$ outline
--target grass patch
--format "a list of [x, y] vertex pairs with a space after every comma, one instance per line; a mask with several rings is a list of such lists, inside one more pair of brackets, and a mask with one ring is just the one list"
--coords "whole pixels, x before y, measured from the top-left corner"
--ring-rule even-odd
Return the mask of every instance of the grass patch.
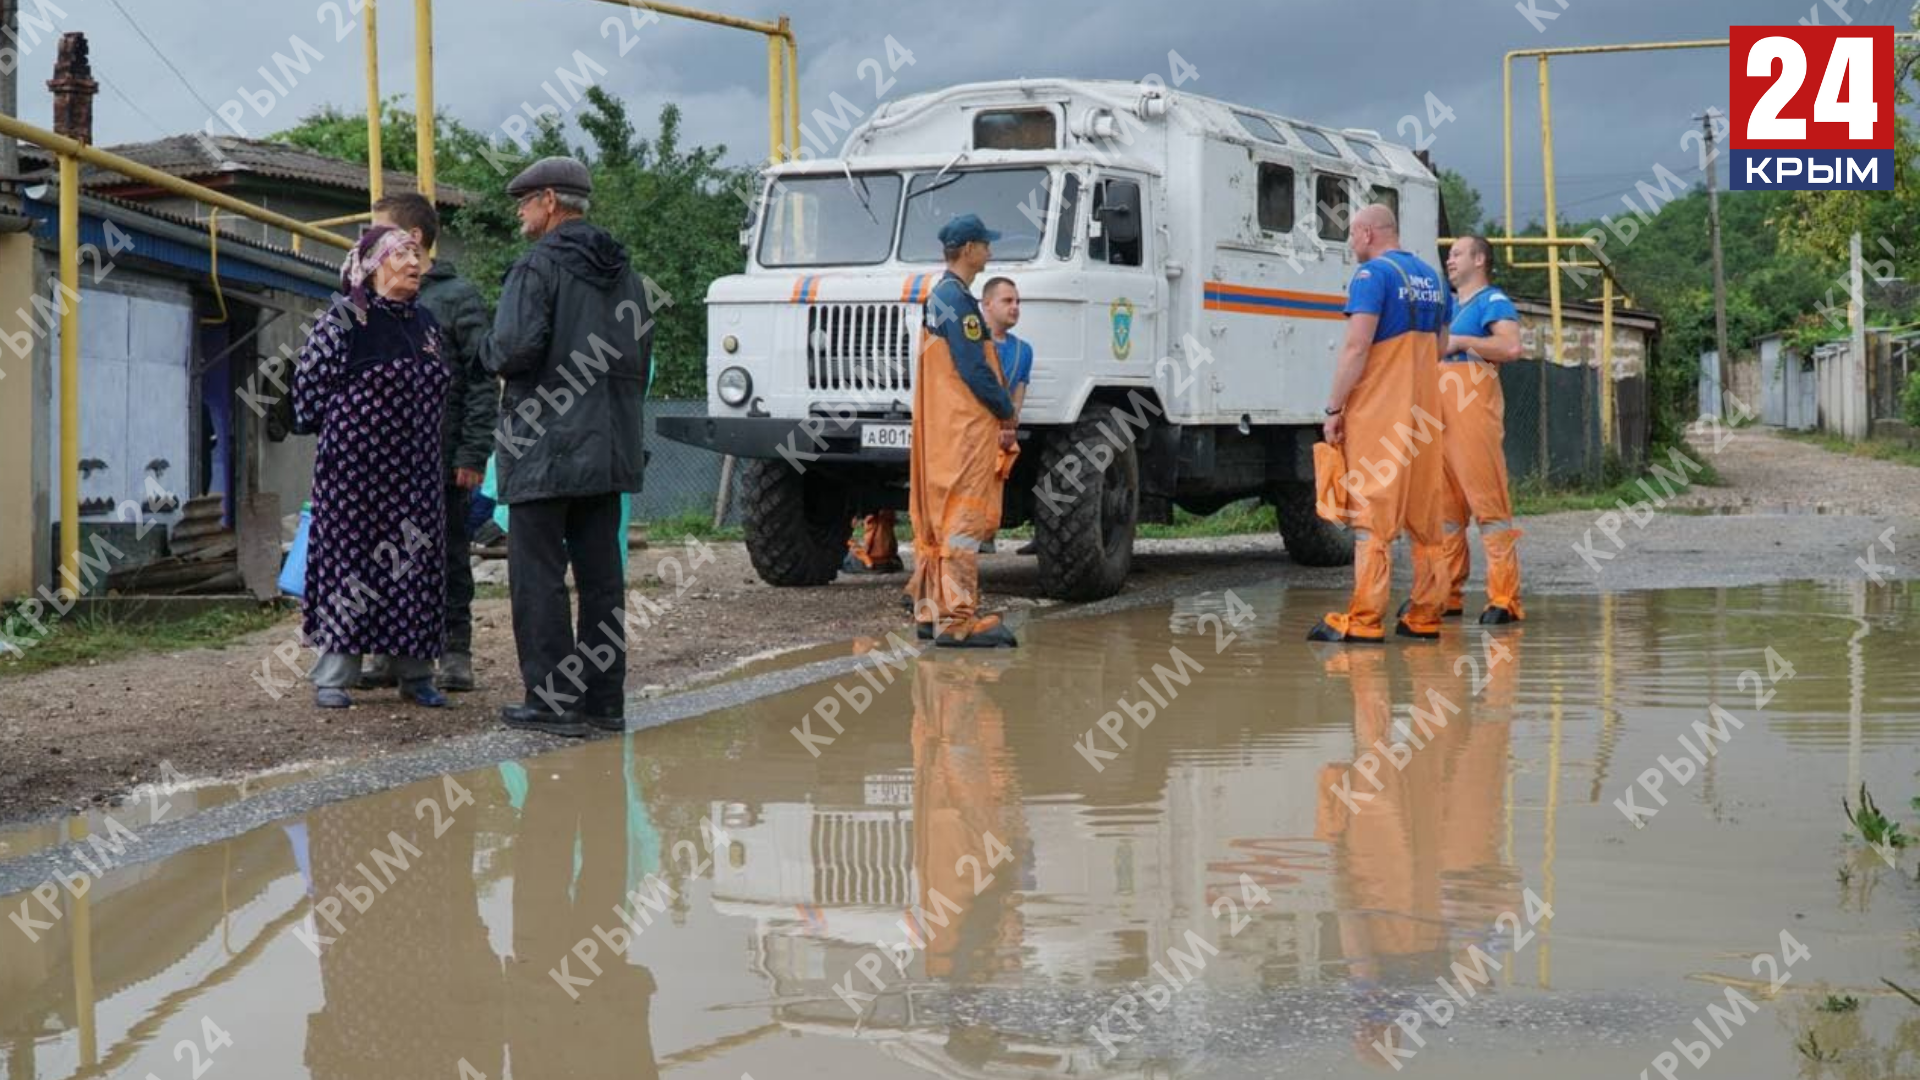
[[693, 539], [708, 541], [741, 541], [744, 533], [740, 527], [731, 525], [713, 528], [711, 514], [700, 511], [689, 511], [672, 517], [658, 518], [645, 523], [649, 544], [681, 544]]
[[[1693, 486], [1721, 486], [1722, 481], [1708, 456], [1683, 443], [1675, 448], [1659, 447], [1649, 453], [1648, 464], [1658, 463], [1670, 473], [1681, 473], [1685, 480], [1680, 484], [1648, 474], [1629, 475], [1610, 456], [1599, 483], [1552, 489], [1533, 476], [1516, 482], [1513, 491], [1514, 509], [1516, 516], [1534, 516], [1559, 512], [1613, 509], [1622, 501], [1631, 506], [1648, 500], [1647, 492], [1636, 483], [1643, 477], [1663, 499], [1669, 486], [1677, 496]], [[1698, 469], [1692, 469], [1674, 464], [1671, 455], [1675, 449]]]
[[1852, 995], [1836, 995], [1830, 994], [1816, 1007], [1823, 1012], [1837, 1014], [1851, 1012], [1858, 1010], [1862, 1004], [1860, 999]]
[[1138, 527], [1138, 536], [1157, 539], [1201, 538], [1264, 533], [1274, 533], [1277, 529], [1277, 515], [1274, 507], [1255, 500], [1241, 500], [1208, 515], [1196, 515], [1175, 507], [1173, 524], [1143, 524]]
[[1920, 467], [1920, 449], [1897, 442], [1871, 439], [1859, 442], [1852, 442], [1832, 433], [1791, 431], [1781, 433], [1786, 437], [1839, 454], [1889, 461], [1906, 465]]
[[14, 615], [0, 622], [8, 646], [0, 646], [0, 677], [29, 674], [69, 665], [104, 661], [140, 653], [174, 651], [193, 648], [217, 648], [281, 622], [283, 611], [275, 606], [243, 611], [212, 611], [174, 622], [122, 622], [109, 619], [72, 618], [55, 621], [43, 636]]

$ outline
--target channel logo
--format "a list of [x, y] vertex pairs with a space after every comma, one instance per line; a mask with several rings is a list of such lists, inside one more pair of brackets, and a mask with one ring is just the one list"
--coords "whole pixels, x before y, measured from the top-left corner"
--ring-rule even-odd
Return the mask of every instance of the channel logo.
[[1891, 26], [1831, 27], [1799, 26], [1763, 27], [1730, 27], [1730, 187], [1734, 190], [1892, 190], [1894, 183], [1895, 31]]

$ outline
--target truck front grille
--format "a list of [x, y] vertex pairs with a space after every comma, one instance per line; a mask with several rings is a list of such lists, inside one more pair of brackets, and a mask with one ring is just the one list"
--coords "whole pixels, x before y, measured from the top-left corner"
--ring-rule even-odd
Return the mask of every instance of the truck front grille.
[[906, 812], [847, 812], [817, 811], [813, 821], [810, 853], [815, 871], [814, 903], [821, 905], [852, 905], [904, 907], [913, 902], [912, 819]]
[[806, 347], [808, 388], [816, 391], [863, 392], [894, 395], [910, 394], [921, 312], [920, 304], [886, 302], [870, 303], [817, 304], [808, 306]]

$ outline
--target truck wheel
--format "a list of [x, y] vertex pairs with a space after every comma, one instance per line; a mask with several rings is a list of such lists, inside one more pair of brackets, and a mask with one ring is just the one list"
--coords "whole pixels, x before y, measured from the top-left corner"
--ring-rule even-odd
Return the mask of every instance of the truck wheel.
[[[1040, 480], [1034, 487], [1033, 512], [1040, 578], [1044, 591], [1053, 598], [1081, 601], [1099, 600], [1121, 591], [1130, 570], [1132, 549], [1139, 513], [1140, 460], [1133, 431], [1120, 421], [1118, 408], [1094, 407], [1071, 427], [1054, 433], [1044, 442], [1039, 463]], [[1112, 452], [1104, 468], [1095, 468], [1100, 450]], [[1108, 433], [1123, 440], [1116, 448]]]
[[1320, 517], [1316, 512], [1314, 485], [1300, 482], [1282, 485], [1273, 496], [1279, 529], [1286, 551], [1296, 564], [1311, 567], [1333, 567], [1351, 564], [1355, 545], [1351, 532]]
[[801, 474], [783, 460], [741, 459], [739, 479], [743, 501], [745, 542], [752, 564], [761, 580], [776, 587], [822, 586], [834, 582], [846, 553], [852, 522], [843, 489], [816, 473]]

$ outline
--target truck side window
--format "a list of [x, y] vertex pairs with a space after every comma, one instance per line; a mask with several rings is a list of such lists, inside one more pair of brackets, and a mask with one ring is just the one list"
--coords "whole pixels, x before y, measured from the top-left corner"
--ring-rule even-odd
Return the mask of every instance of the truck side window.
[[1371, 186], [1368, 192], [1368, 203], [1385, 205], [1392, 211], [1397, 221], [1399, 217], [1399, 203], [1397, 190], [1391, 187]]
[[1315, 199], [1318, 217], [1318, 234], [1321, 239], [1341, 242], [1347, 238], [1350, 215], [1350, 198], [1347, 178], [1339, 175], [1318, 174], [1315, 181]]
[[1258, 169], [1257, 219], [1260, 229], [1271, 232], [1290, 233], [1295, 226], [1295, 198], [1293, 170], [1284, 166], [1260, 162]]
[[[1118, 266], [1141, 266], [1146, 230], [1143, 220], [1138, 238], [1128, 242], [1110, 241], [1105, 228], [1100, 236], [1090, 239], [1089, 256], [1091, 260]], [[1111, 179], [1096, 183], [1093, 188], [1092, 220], [1098, 220], [1103, 208], [1109, 200], [1109, 193], [1124, 192], [1136, 206], [1140, 204], [1138, 183], [1126, 180]]]
[[1070, 172], [1063, 175], [1059, 190], [1059, 220], [1055, 243], [1055, 251], [1057, 258], [1064, 260], [1071, 258], [1076, 237], [1078, 202], [1080, 191], [1080, 176]]

